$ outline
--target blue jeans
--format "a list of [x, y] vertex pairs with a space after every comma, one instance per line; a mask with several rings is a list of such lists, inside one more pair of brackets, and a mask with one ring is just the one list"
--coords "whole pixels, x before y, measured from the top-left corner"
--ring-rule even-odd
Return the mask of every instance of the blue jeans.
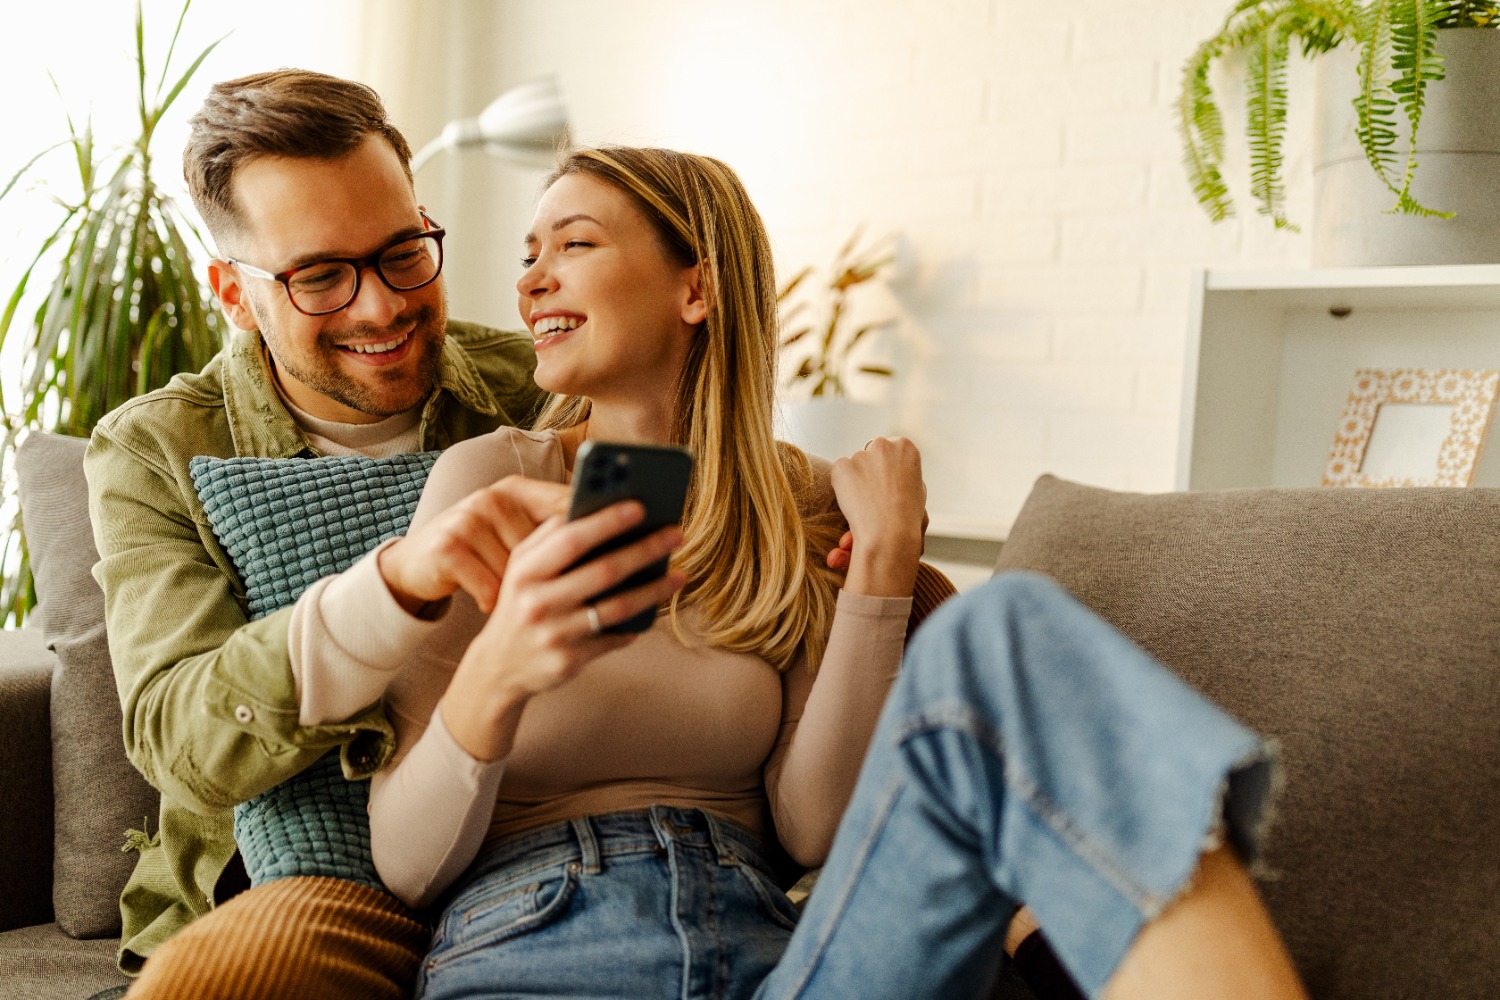
[[984, 996], [997, 973], [1004, 930], [1017, 903], [1030, 904], [1064, 966], [1087, 994], [1097, 995], [1142, 927], [1182, 890], [1205, 848], [1222, 834], [1246, 859], [1253, 856], [1273, 776], [1266, 746], [1047, 579], [1010, 573], [942, 606], [911, 641], [827, 863], [800, 922], [773, 884], [763, 853], [746, 832], [697, 810], [660, 809], [580, 820], [512, 838], [480, 857], [446, 907], [418, 991], [427, 997], [912, 999]]

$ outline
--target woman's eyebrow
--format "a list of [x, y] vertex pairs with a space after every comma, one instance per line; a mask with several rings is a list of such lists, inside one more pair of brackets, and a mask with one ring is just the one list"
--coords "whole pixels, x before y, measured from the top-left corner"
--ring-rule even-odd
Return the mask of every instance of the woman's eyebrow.
[[[556, 232], [575, 222], [582, 221], [592, 222], [597, 225], [603, 225], [597, 219], [585, 213], [576, 213], [557, 220], [550, 226], [551, 232]], [[533, 232], [529, 232], [523, 239], [523, 244], [529, 247], [536, 245], [539, 241], [539, 237]]]

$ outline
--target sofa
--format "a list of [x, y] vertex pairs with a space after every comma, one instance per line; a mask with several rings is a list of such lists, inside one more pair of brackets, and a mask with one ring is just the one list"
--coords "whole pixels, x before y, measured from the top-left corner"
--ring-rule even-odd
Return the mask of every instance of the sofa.
[[[1050, 575], [1206, 694], [1277, 742], [1285, 767], [1277, 815], [1255, 876], [1313, 996], [1322, 1000], [1460, 1000], [1500, 995], [1500, 713], [1500, 490], [1412, 489], [1391, 490], [1263, 489], [1153, 494], [1119, 493], [1044, 476], [1037, 482], [1002, 549], [997, 570], [1026, 569]], [[33, 433], [18, 455], [18, 475], [40, 601], [35, 623], [0, 634], [0, 828], [0, 995], [19, 1000], [86, 997], [126, 982], [114, 969], [117, 899], [136, 856], [123, 848], [154, 812], [154, 795], [127, 762], [120, 746], [120, 716], [104, 639], [101, 598], [88, 573], [94, 554], [84, 498], [81, 441]], [[1010, 977], [997, 996], [1026, 997]]]

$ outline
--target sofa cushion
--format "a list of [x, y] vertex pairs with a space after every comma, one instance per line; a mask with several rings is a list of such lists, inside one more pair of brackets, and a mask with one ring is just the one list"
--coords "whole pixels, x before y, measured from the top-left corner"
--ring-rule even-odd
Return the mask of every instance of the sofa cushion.
[[[241, 577], [253, 619], [293, 603], [307, 587], [323, 576], [342, 571], [386, 539], [406, 531], [437, 452], [374, 459], [356, 456], [286, 459], [194, 457], [189, 467], [212, 529]], [[337, 751], [330, 753], [296, 777], [235, 809], [235, 837], [253, 885], [296, 875], [335, 876], [383, 890], [370, 855], [366, 783], [344, 780]]]
[[0, 931], [52, 921], [53, 798], [49, 710], [50, 686], [57, 659], [46, 647], [39, 627], [0, 630], [0, 785], [5, 798], [0, 820], [0, 874]]
[[25, 535], [39, 599], [38, 614], [45, 639], [59, 658], [51, 693], [52, 774], [55, 814], [52, 896], [57, 925], [75, 937], [116, 937], [120, 931], [119, 896], [133, 869], [135, 854], [121, 852], [127, 829], [138, 828], [158, 810], [159, 796], [129, 762], [124, 751], [122, 714], [106, 641], [102, 592], [90, 573], [98, 558], [89, 522], [86, 483], [81, 465], [87, 440], [33, 430], [18, 447], [16, 465]]
[[39, 924], [0, 933], [0, 976], [6, 1000], [81, 1000], [93, 997], [106, 990], [113, 996], [129, 982], [116, 966], [117, 940], [77, 940], [69, 937], [55, 924]]
[[1044, 476], [1037, 482], [1001, 552], [998, 570], [1028, 569], [1051, 576], [1230, 712], [1280, 743], [1286, 778], [1261, 875], [1261, 888], [1313, 995], [1321, 1000], [1386, 996], [1492, 997], [1500, 944], [1495, 928], [1500, 866], [1493, 828], [1500, 798], [1500, 490], [1418, 489], [1369, 490], [1261, 489], [1147, 495], [1111, 492]]

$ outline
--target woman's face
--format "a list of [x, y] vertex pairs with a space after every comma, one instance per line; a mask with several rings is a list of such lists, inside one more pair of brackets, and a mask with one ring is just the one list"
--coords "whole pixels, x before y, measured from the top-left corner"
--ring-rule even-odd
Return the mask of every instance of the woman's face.
[[633, 398], [660, 401], [673, 387], [695, 330], [706, 315], [695, 266], [685, 268], [669, 258], [652, 224], [624, 192], [590, 175], [575, 173], [560, 177], [541, 197], [530, 233], [525, 237], [525, 269], [517, 283], [520, 315], [533, 335], [537, 358], [535, 381], [548, 391], [588, 397], [597, 402]]

